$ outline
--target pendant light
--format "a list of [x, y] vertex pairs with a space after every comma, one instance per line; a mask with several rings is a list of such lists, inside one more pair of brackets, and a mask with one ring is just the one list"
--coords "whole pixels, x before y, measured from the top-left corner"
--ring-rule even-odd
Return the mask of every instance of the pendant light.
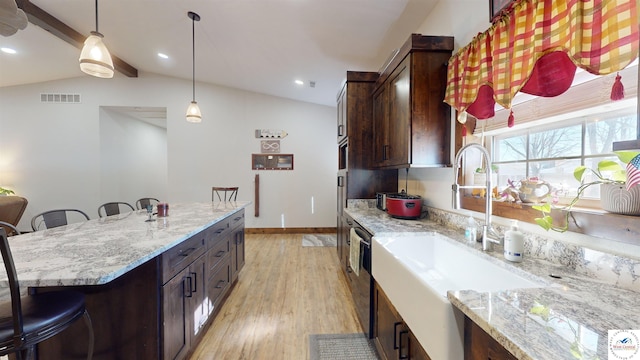
[[191, 102], [187, 109], [186, 116], [186, 121], [194, 123], [198, 123], [202, 121], [201, 112], [197, 103], [195, 99], [195, 21], [200, 21], [200, 16], [193, 12], [189, 11], [188, 16], [192, 21], [192, 79], [193, 97]]
[[100, 78], [112, 78], [114, 74], [114, 68], [110, 53], [102, 41], [103, 35], [98, 30], [98, 0], [95, 0], [96, 24], [96, 30], [91, 32], [91, 34], [85, 41], [79, 59], [81, 72]]

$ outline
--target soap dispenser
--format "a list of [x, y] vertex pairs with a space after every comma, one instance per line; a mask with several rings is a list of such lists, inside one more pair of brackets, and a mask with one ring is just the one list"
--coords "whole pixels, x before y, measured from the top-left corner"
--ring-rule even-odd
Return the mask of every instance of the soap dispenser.
[[521, 262], [523, 258], [524, 252], [524, 235], [520, 232], [518, 228], [518, 224], [517, 220], [512, 220], [510, 230], [505, 231], [504, 240], [504, 255], [505, 259], [514, 262]]
[[475, 220], [472, 216], [470, 212], [469, 215], [467, 219], [467, 223], [465, 229], [465, 239], [467, 243], [472, 244], [476, 243], [477, 239], [477, 224]]

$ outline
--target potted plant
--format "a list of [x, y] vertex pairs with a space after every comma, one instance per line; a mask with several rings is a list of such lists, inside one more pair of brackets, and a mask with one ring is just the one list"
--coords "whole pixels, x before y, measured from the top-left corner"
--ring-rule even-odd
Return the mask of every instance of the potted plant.
[[[624, 167], [614, 160], [603, 160], [598, 163], [597, 169], [592, 169], [585, 166], [579, 166], [574, 171], [574, 176], [580, 183], [576, 195], [568, 205], [556, 208], [566, 211], [565, 222], [564, 226], [556, 226], [551, 216], [552, 204], [548, 203], [532, 206], [533, 209], [541, 211], [543, 216], [535, 219], [537, 224], [547, 230], [562, 232], [567, 231], [568, 225], [569, 212], [583, 194], [586, 189], [594, 185], [601, 185], [601, 205], [603, 209], [609, 212], [627, 215], [640, 215], [640, 186], [634, 186], [640, 182], [640, 176], [634, 176], [632, 182], [627, 186], [629, 168], [637, 170], [640, 159], [640, 151], [616, 151], [615, 153], [623, 164], [632, 164]], [[595, 175], [595, 180], [587, 182], [585, 173], [591, 173]]]
[[15, 192], [9, 189], [8, 189], [1, 187], [0, 188], [0, 195], [2, 195], [2, 196], [15, 194]]

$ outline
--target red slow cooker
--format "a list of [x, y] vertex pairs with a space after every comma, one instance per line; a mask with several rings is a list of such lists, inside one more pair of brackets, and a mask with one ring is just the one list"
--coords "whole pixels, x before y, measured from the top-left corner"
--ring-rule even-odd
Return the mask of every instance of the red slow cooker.
[[418, 219], [421, 214], [422, 204], [421, 197], [416, 195], [409, 195], [404, 192], [398, 193], [388, 193], [386, 199], [386, 203], [387, 213], [394, 218], [405, 219]]

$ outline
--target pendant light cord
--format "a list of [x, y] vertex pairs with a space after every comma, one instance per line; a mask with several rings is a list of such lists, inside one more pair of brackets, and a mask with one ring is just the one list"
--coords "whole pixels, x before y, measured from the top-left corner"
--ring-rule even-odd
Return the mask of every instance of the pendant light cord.
[[98, 22], [98, 0], [95, 0], [95, 10], [96, 26], [96, 32], [99, 33]]
[[193, 101], [195, 101], [195, 20], [196, 19], [192, 18], [192, 81]]

